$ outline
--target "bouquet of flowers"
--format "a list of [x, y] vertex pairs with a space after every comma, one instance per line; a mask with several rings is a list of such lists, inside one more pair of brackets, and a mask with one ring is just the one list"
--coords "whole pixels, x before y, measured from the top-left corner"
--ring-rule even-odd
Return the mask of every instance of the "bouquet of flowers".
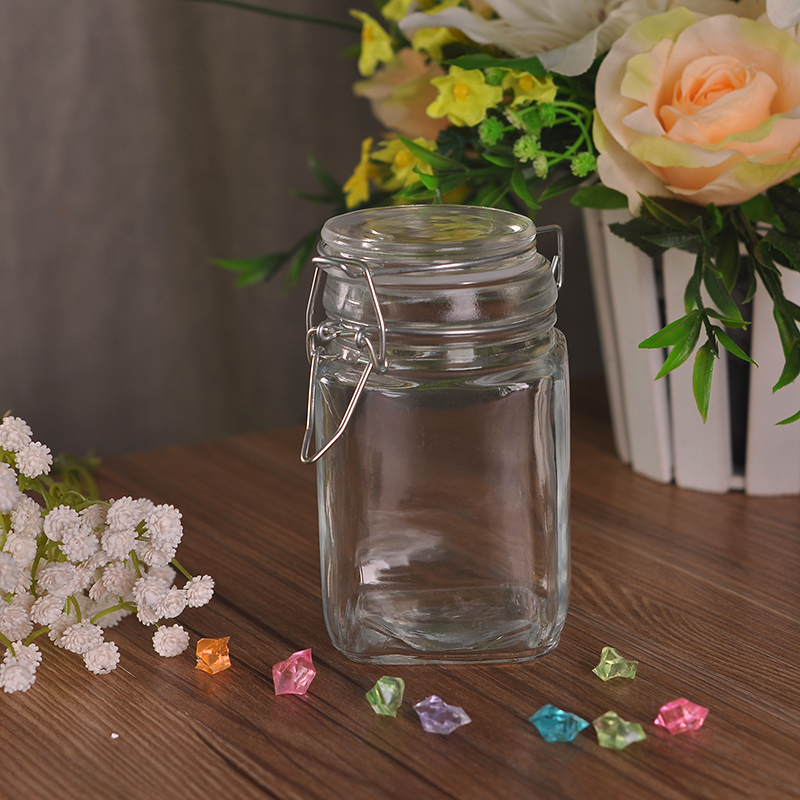
[[[547, 199], [566, 192], [577, 206], [630, 209], [631, 221], [614, 225], [612, 231], [656, 258], [672, 247], [696, 253], [695, 269], [685, 291], [685, 314], [640, 344], [644, 347], [671, 348], [659, 377], [681, 365], [694, 353], [693, 389], [700, 415], [707, 416], [712, 370], [721, 346], [745, 361], [752, 361], [727, 331], [749, 325], [742, 311], [760, 285], [771, 297], [786, 363], [775, 391], [800, 375], [800, 307], [786, 299], [781, 284], [782, 270], [800, 270], [800, 9], [794, 0], [434, 0], [377, 0], [373, 14], [354, 9], [361, 35], [355, 93], [370, 100], [374, 114], [387, 130], [382, 139], [365, 138], [354, 172], [341, 188], [316, 162], [311, 165], [324, 190], [306, 199], [333, 204], [335, 211], [398, 203], [459, 203], [518, 208], [533, 216]], [[249, 260], [218, 262], [238, 272], [240, 284], [265, 279], [286, 263], [295, 277], [315, 245], [315, 230], [287, 251]], [[734, 286], [745, 287], [737, 301]], [[782, 422], [800, 420], [800, 411]]]
[[[24, 420], [6, 414], [0, 425], [0, 642], [7, 648], [0, 667], [0, 684], [6, 693], [25, 691], [33, 684], [42, 655], [34, 640], [45, 633], [56, 646], [81, 656], [88, 671], [104, 675], [115, 669], [119, 660], [118, 647], [104, 638], [104, 630], [116, 625], [123, 617], [134, 613], [144, 625], [156, 625], [152, 646], [159, 655], [172, 658], [185, 650], [189, 642], [189, 633], [179, 624], [164, 625], [162, 620], [174, 619], [187, 607], [203, 606], [212, 598], [214, 583], [210, 576], [192, 577], [174, 558], [182, 536], [181, 513], [171, 505], [154, 505], [150, 500], [125, 497], [108, 503], [94, 498], [96, 492], [90, 472], [79, 465], [63, 469], [61, 481], [48, 477], [53, 461], [48, 447], [31, 439], [31, 429]], [[187, 579], [183, 587], [173, 586], [178, 570]], [[32, 497], [38, 494], [43, 505]]]

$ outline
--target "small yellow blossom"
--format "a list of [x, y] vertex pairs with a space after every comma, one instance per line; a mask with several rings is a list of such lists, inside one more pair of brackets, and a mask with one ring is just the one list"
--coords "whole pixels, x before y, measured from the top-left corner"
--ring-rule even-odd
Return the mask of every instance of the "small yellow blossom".
[[377, 173], [377, 167], [370, 162], [370, 153], [374, 138], [368, 137], [362, 143], [360, 161], [350, 178], [346, 182], [343, 187], [347, 209], [353, 209], [369, 200], [369, 182]]
[[435, 101], [428, 106], [427, 113], [431, 118], [440, 118], [446, 115], [453, 124], [459, 126], [473, 126], [479, 124], [486, 116], [487, 109], [494, 107], [503, 99], [503, 89], [498, 86], [488, 86], [482, 70], [465, 70], [452, 65], [447, 76], [432, 79], [431, 83], [437, 87], [439, 95]]
[[389, 21], [398, 22], [406, 15], [413, 0], [390, 0], [382, 7], [381, 12], [382, 16]]
[[[385, 163], [390, 166], [391, 176], [382, 184], [382, 188], [390, 192], [396, 191], [419, 180], [415, 167], [424, 174], [433, 174], [432, 167], [418, 157], [398, 138], [393, 138], [386, 141], [380, 149], [374, 153], [373, 160]], [[431, 151], [435, 150], [436, 145], [434, 141], [420, 137], [412, 140], [417, 144]]]
[[414, 32], [412, 40], [412, 46], [414, 50], [426, 52], [432, 58], [439, 63], [443, 58], [443, 53], [442, 48], [448, 44], [459, 41], [449, 28], [443, 27], [433, 27], [431, 28], [423, 28]]
[[556, 95], [557, 89], [551, 77], [542, 78], [533, 76], [527, 72], [516, 70], [508, 70], [502, 80], [502, 89], [507, 90], [511, 89], [515, 95], [511, 105], [516, 107], [533, 102], [544, 103], [552, 103]]
[[374, 18], [367, 14], [358, 10], [351, 10], [350, 15], [362, 21], [361, 51], [358, 62], [358, 68], [361, 75], [366, 77], [373, 74], [380, 63], [390, 64], [394, 62], [396, 58], [391, 37]]

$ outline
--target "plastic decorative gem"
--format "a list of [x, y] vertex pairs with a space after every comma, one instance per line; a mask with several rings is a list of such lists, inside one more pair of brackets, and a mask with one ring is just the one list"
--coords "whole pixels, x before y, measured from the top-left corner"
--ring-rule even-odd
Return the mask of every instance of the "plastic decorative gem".
[[273, 678], [275, 695], [288, 694], [305, 695], [316, 674], [316, 670], [313, 665], [311, 648], [293, 653], [288, 659], [273, 666]]
[[600, 662], [592, 671], [605, 682], [614, 678], [635, 678], [638, 662], [622, 658], [614, 648], [605, 646], [601, 652]]
[[625, 721], [613, 711], [609, 711], [591, 722], [597, 733], [598, 744], [602, 747], [610, 749], [622, 750], [632, 743], [646, 739], [646, 735], [640, 724]]
[[196, 649], [197, 662], [195, 668], [211, 674], [215, 674], [229, 668], [231, 665], [228, 646], [229, 637], [215, 639], [211, 638], [203, 638], [198, 641]]
[[673, 735], [699, 729], [704, 723], [709, 711], [708, 708], [698, 705], [684, 698], [680, 698], [663, 705], [660, 709], [654, 723], [665, 728]]
[[425, 732], [447, 735], [451, 733], [456, 729], [471, 722], [470, 718], [461, 707], [449, 705], [435, 695], [431, 695], [413, 706], [418, 715], [423, 728]]
[[400, 678], [385, 676], [378, 680], [373, 688], [366, 694], [366, 698], [376, 714], [395, 717], [402, 702], [405, 686], [404, 681]]
[[572, 713], [566, 712], [552, 705], [548, 704], [541, 707], [529, 720], [537, 729], [546, 742], [570, 742], [584, 729], [589, 726], [589, 722]]

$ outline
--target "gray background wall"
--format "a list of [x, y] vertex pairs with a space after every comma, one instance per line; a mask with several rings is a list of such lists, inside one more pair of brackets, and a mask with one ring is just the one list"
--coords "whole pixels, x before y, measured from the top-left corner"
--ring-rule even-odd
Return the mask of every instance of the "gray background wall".
[[[0, 0], [0, 414], [9, 409], [30, 421], [36, 436], [57, 451], [115, 453], [299, 422], [304, 414], [307, 369], [303, 349], [303, 316], [308, 277], [286, 294], [281, 277], [268, 284], [237, 289], [231, 275], [211, 265], [211, 257], [247, 257], [286, 247], [326, 216], [325, 209], [291, 198], [290, 189], [315, 190], [305, 162], [311, 151], [341, 180], [347, 177], [358, 157], [361, 138], [380, 131], [365, 102], [351, 96], [356, 64], [340, 55], [356, 41], [354, 34], [178, 0]], [[574, 377], [601, 372], [580, 222], [576, 212], [562, 203], [549, 207], [538, 222], [559, 222], [567, 228], [567, 267], [558, 320], [569, 340]], [[275, 0], [273, 7], [346, 20], [351, 0]]]

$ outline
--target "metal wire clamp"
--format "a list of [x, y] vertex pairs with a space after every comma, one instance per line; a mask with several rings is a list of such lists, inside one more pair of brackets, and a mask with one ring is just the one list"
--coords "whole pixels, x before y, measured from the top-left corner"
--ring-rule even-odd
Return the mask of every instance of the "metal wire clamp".
[[[305, 430], [300, 456], [302, 463], [313, 463], [320, 459], [338, 440], [344, 433], [372, 371], [385, 372], [388, 366], [386, 358], [386, 330], [371, 271], [367, 265], [355, 260], [319, 256], [311, 260], [315, 267], [306, 313], [306, 352], [311, 365]], [[317, 397], [317, 380], [321, 355], [324, 349], [321, 345], [338, 338], [350, 341], [354, 347], [367, 357], [367, 361], [343, 416], [333, 436], [315, 454], [311, 453], [314, 434]], [[350, 323], [324, 321], [315, 326], [313, 320], [315, 308], [322, 283], [323, 273], [326, 267], [338, 268], [351, 278], [364, 278], [373, 305], [377, 326], [369, 326]], [[377, 331], [378, 337], [377, 347], [368, 334]]]

